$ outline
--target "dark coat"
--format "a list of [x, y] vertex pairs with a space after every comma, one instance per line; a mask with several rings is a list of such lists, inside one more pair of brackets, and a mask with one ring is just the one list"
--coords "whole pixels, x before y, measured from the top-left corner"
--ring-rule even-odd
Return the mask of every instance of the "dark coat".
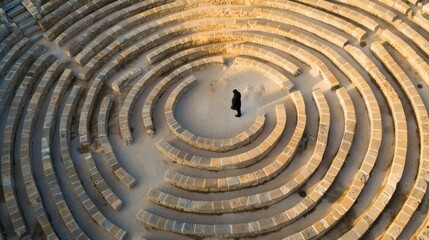
[[241, 93], [237, 91], [234, 95], [232, 99], [232, 104], [231, 109], [236, 110], [240, 109], [241, 107]]

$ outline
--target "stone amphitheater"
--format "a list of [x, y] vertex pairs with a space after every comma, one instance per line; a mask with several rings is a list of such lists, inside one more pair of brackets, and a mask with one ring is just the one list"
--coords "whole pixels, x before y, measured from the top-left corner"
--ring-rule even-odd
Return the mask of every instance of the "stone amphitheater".
[[[265, 239], [429, 239], [429, 116], [429, 0], [80, 0], [0, 0], [0, 158], [0, 239]], [[242, 118], [236, 118], [230, 107], [233, 88], [242, 92]]]

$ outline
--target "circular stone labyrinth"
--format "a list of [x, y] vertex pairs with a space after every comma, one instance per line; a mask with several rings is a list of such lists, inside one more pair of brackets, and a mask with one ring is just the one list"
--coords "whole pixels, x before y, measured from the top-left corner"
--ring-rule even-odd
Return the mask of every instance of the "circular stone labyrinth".
[[[428, 0], [337, 0], [333, 1], [311, 0], [276, 1], [248, 0], [226, 1], [222, 0], [68, 1], [29, 0], [25, 1], [3, 1], [0, 30], [0, 136], [1, 140], [0, 239], [376, 239], [429, 239], [429, 225], [427, 185], [429, 177], [429, 8]], [[242, 117], [235, 118], [236, 112], [230, 109], [233, 88], [242, 93]]]

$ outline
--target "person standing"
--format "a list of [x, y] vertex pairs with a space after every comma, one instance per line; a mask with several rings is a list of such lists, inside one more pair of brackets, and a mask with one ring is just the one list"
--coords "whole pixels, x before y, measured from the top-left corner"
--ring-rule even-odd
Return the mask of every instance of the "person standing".
[[234, 89], [233, 92], [232, 104], [231, 109], [235, 110], [237, 111], [237, 115], [234, 116], [237, 117], [241, 117], [241, 94], [238, 90]]

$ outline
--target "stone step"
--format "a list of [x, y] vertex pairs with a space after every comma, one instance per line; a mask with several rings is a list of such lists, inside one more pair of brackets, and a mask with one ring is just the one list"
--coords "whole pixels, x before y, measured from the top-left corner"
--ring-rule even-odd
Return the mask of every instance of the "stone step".
[[30, 36], [29, 37], [29, 38], [33, 43], [39, 41], [41, 38], [42, 40], [43, 34], [43, 32], [41, 31], [37, 31], [39, 32], [34, 33]]
[[16, 24], [18, 24], [22, 22], [27, 19], [32, 18], [31, 14], [28, 12], [26, 11], [18, 15], [12, 19]]
[[19, 0], [15, 0], [11, 2], [10, 3], [3, 7], [2, 7], [4, 11], [8, 12], [9, 11], [18, 5], [20, 5], [21, 1]]
[[22, 29], [20, 30], [24, 33], [23, 34], [27, 36], [27, 37], [32, 35], [37, 32], [41, 30], [40, 29], [38, 26], [34, 25], [29, 27], [28, 27], [24, 29]]
[[10, 35], [10, 32], [6, 26], [2, 24], [0, 24], [0, 42], [1, 42], [5, 39]]
[[22, 30], [28, 27], [35, 25], [37, 25], [36, 20], [32, 18], [28, 18], [30, 19], [27, 19], [17, 24], [19, 28], [20, 29]]
[[13, 18], [27, 11], [26, 10], [21, 4], [20, 4], [7, 11], [7, 13], [8, 17], [12, 19]]
[[427, 18], [429, 18], [429, 3], [427, 3], [422, 7], [422, 12], [424, 17], [425, 16]]

